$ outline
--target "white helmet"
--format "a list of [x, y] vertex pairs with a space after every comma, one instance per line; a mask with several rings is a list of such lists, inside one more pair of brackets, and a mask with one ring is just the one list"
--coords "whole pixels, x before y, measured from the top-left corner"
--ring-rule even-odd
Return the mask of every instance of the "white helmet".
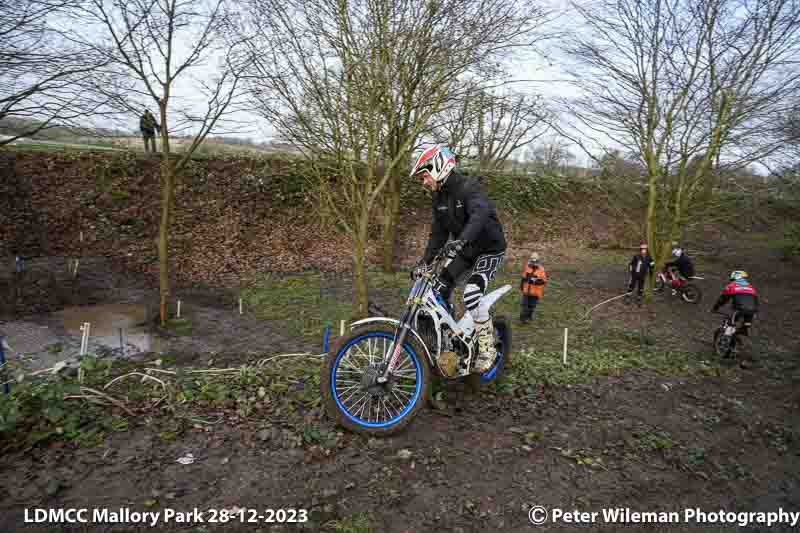
[[456, 165], [456, 159], [453, 153], [445, 146], [434, 145], [421, 153], [417, 159], [410, 174], [411, 177], [418, 176], [424, 177], [427, 173], [435, 182], [443, 184], [446, 180]]

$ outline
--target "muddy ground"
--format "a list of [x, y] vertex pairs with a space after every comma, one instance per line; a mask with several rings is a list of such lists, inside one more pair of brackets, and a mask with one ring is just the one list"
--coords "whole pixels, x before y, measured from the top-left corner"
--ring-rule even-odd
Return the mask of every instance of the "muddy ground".
[[[0, 489], [0, 531], [297, 531], [452, 532], [561, 530], [620, 531], [620, 525], [559, 523], [536, 527], [527, 520], [530, 506], [588, 511], [624, 506], [639, 511], [679, 511], [697, 507], [706, 511], [800, 511], [800, 367], [798, 359], [800, 276], [795, 263], [784, 262], [762, 249], [756, 278], [764, 306], [747, 357], [751, 365], [717, 374], [667, 375], [645, 369], [617, 371], [582, 384], [549, 386], [533, 383], [524, 392], [508, 396], [488, 387], [477, 396], [454, 394], [443, 408], [425, 410], [403, 435], [377, 440], [342, 433], [338, 447], [330, 454], [319, 453], [293, 438], [305, 418], [326, 419], [317, 410], [254, 424], [227, 422], [191, 428], [174, 441], [159, 439], [153, 427], [169, 427], [171, 420], [134, 420], [128, 431], [111, 435], [98, 447], [84, 448], [56, 443], [0, 457], [3, 479]], [[179, 364], [235, 364], [273, 353], [317, 351], [320, 343], [291, 337], [282, 323], [270, 324], [237, 312], [233, 293], [205, 288], [182, 288], [185, 303], [193, 309], [193, 335], [166, 337], [164, 346]], [[709, 337], [717, 320], [707, 314], [726, 271], [736, 267], [742, 250], [728, 250], [704, 261], [703, 302], [694, 307], [663, 296], [644, 309], [614, 301], [592, 316], [592, 327], [601, 332], [610, 324], [645, 325], [656, 343], [697, 353], [699, 358], [712, 358]], [[242, 523], [160, 526], [154, 529], [119, 526], [46, 526], [24, 523], [25, 508], [130, 508], [141, 511], [240, 508], [307, 508], [311, 522], [302, 525]], [[97, 267], [56, 303], [17, 314], [31, 320], [47, 320], [43, 313], [76, 298], [86, 303], [147, 300], [153, 290], [129, 275]], [[624, 280], [619, 266], [595, 264], [578, 269], [559, 264], [556, 252], [550, 258], [550, 276], [573, 287], [584, 308], [620, 293]], [[624, 526], [625, 531], [734, 531], [738, 526], [689, 524]], [[514, 348], [537, 348], [543, 333], [534, 324], [524, 329], [515, 324]], [[375, 302], [392, 312], [399, 304], [395, 294], [374, 295]], [[788, 526], [760, 526], [754, 531], [789, 531]], [[197, 459], [187, 466], [175, 462], [189, 452]], [[330, 289], [348, 292], [346, 277]], [[372, 529], [358, 529], [356, 516], [363, 517]], [[266, 424], [274, 431], [255, 431]]]

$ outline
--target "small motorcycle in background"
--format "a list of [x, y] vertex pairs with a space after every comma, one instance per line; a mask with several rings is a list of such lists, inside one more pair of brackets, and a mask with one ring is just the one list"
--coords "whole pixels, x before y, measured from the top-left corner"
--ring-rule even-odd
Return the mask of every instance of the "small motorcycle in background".
[[673, 275], [663, 270], [657, 274], [655, 286], [655, 291], [662, 292], [668, 287], [673, 291], [673, 295], [681, 297], [685, 302], [695, 304], [699, 303], [702, 298], [702, 291], [694, 284], [690, 281], [695, 279], [702, 280], [702, 277], [694, 276], [688, 279], [681, 279], [677, 276]]

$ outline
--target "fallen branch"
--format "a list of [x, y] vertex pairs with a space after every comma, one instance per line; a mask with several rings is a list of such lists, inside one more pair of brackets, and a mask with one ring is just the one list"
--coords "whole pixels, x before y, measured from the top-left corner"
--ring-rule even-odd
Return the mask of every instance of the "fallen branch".
[[109, 402], [100, 399], [93, 395], [89, 395], [81, 394], [79, 395], [69, 395], [64, 397], [64, 400], [75, 399], [82, 399], [91, 403], [98, 405], [107, 406]]
[[186, 372], [190, 374], [203, 373], [208, 373], [212, 374], [217, 373], [240, 372], [243, 367], [236, 367], [238, 368], [218, 369], [206, 369], [190, 370]]
[[615, 300], [631, 294], [631, 292], [630, 291], [621, 295], [611, 298], [600, 303], [591, 308], [582, 318], [586, 318], [592, 311], [601, 306], [605, 304]]
[[167, 396], [164, 396], [153, 403], [150, 407], [153, 408], [157, 407], [162, 401], [168, 398], [168, 394]]
[[87, 387], [81, 387], [81, 391], [85, 391], [107, 400], [114, 405], [120, 408], [130, 415], [134, 417], [134, 413], [127, 408], [123, 402], [109, 395], [95, 389]]
[[148, 367], [144, 369], [147, 372], [157, 372], [165, 374], [174, 375], [178, 374], [176, 373], [178, 372], [160, 369], [156, 368]]
[[256, 366], [262, 367], [263, 366], [270, 361], [281, 358], [288, 357], [323, 357], [327, 354], [323, 353], [322, 354], [300, 353], [296, 353], [294, 354], [282, 354], [263, 359], [257, 362]]
[[138, 372], [130, 372], [130, 373], [119, 376], [108, 383], [103, 387], [103, 390], [107, 390], [112, 384], [118, 381], [131, 376], [142, 376], [142, 383], [146, 380], [151, 380], [156, 382], [161, 385], [164, 390], [167, 390], [167, 385], [163, 381], [153, 376], [144, 373]]
[[210, 425], [214, 425], [218, 424], [223, 421], [224, 421], [224, 417], [220, 416], [216, 421], [212, 422], [210, 422], [198, 417], [189, 417], [183, 416], [185, 417], [180, 417], [187, 420], [198, 423]]
[[[209, 373], [223, 373], [238, 372], [244, 367], [235, 367], [237, 368], [219, 369], [205, 369], [187, 370], [182, 373], [186, 374]], [[147, 367], [144, 371], [151, 372], [156, 372], [164, 374], [173, 375], [177, 375], [179, 372], [166, 370], [155, 368]]]

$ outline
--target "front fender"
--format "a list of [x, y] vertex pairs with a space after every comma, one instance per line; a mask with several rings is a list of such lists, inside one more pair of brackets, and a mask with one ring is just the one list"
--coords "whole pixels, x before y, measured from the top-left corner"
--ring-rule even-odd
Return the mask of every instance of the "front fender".
[[[396, 319], [385, 317], [371, 317], [354, 322], [350, 324], [351, 332], [355, 327], [373, 323], [385, 323], [390, 324], [396, 327], [400, 327], [400, 321]], [[418, 340], [420, 345], [422, 346], [429, 361], [432, 366], [435, 366], [436, 362], [430, 352], [428, 347], [419, 334], [412, 328], [408, 329], [414, 337]]]

